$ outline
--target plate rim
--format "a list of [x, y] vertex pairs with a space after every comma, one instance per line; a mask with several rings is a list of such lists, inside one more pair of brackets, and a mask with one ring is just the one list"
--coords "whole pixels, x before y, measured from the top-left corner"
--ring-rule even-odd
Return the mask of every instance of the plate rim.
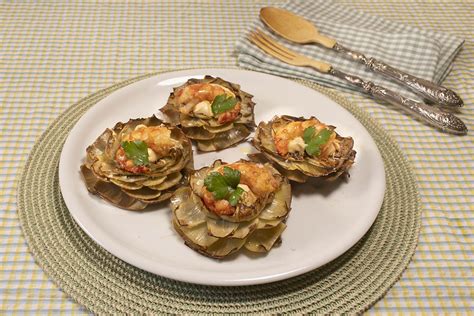
[[[383, 203], [386, 190], [386, 174], [384, 166], [384, 162], [379, 149], [375, 141], [363, 124], [349, 111], [339, 103], [331, 98], [327, 95], [311, 88], [299, 82], [275, 75], [248, 70], [235, 68], [192, 68], [186, 69], [172, 70], [144, 75], [123, 81], [131, 81], [130, 83], [115, 90], [96, 102], [85, 112], [81, 116], [74, 124], [68, 134], [61, 151], [59, 163], [59, 180], [61, 193], [70, 214], [74, 220], [88, 236], [107, 251], [116, 257], [134, 266], [160, 276], [180, 281], [204, 285], [231, 286], [241, 286], [262, 284], [274, 282], [291, 278], [316, 269], [334, 260], [343, 254], [358, 242], [368, 231], [375, 221], [379, 213]], [[108, 247], [90, 231], [71, 209], [68, 203], [68, 199], [64, 198], [63, 185], [64, 180], [61, 166], [62, 166], [64, 151], [72, 133], [84, 115], [85, 115], [99, 103], [105, 100], [110, 96], [125, 89], [132, 89], [134, 84], [138, 84], [142, 81], [169, 75], [174, 74], [174, 77], [183, 76], [202, 76], [204, 72], [208, 73], [221, 72], [223, 71], [243, 72], [272, 77], [286, 81], [291, 84], [307, 89], [336, 104], [342, 109], [350, 114], [362, 127], [369, 137], [369, 141], [373, 143], [375, 149], [377, 158], [382, 164], [383, 188], [377, 210], [371, 221], [366, 223], [361, 231], [363, 231], [354, 241], [348, 243], [333, 257], [323, 263], [316, 266], [307, 266], [296, 269], [290, 270], [282, 274], [269, 276], [261, 278], [220, 279], [216, 281], [207, 279], [199, 278], [182, 277], [178, 274], [160, 273], [147, 269], [118, 253]], [[173, 269], [172, 270], [179, 271], [179, 269]]]

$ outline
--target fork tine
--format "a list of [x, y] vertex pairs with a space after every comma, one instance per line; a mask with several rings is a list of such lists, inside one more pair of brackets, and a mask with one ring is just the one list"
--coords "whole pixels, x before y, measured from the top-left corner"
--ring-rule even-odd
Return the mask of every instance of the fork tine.
[[261, 40], [261, 38], [257, 36], [258, 35], [253, 32], [252, 32], [248, 35], [248, 39], [254, 44], [264, 51], [268, 54], [287, 63], [291, 63], [293, 61], [286, 55], [284, 55], [278, 51], [271, 47]]
[[259, 29], [257, 29], [256, 33], [265, 40], [268, 44], [277, 49], [283, 53], [287, 55], [292, 58], [297, 57], [299, 54], [295, 52], [280, 44], [276, 41], [264, 33]]

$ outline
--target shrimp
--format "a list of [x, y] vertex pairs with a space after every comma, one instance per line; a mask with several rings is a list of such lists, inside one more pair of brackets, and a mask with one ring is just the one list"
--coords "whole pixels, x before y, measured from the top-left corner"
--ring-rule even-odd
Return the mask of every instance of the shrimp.
[[237, 103], [234, 107], [234, 108], [230, 110], [219, 115], [217, 119], [220, 124], [223, 124], [234, 121], [238, 116], [240, 112], [241, 108], [241, 107], [240, 103]]
[[[274, 127], [273, 132], [273, 138], [277, 152], [282, 156], [286, 156], [289, 152], [289, 145], [291, 141], [299, 137], [302, 138], [306, 128], [313, 126], [317, 132], [327, 127], [327, 125], [313, 118], [312, 119], [303, 121], [296, 121], [286, 124]], [[330, 140], [333, 140], [335, 137], [335, 133], [332, 134]]]
[[224, 199], [220, 200], [215, 200], [213, 194], [210, 192], [204, 187], [203, 188], [203, 193], [202, 200], [205, 206], [210, 210], [216, 214], [221, 215], [231, 215], [235, 213], [235, 207], [231, 206], [229, 202], [228, 201]]
[[229, 90], [219, 85], [206, 83], [198, 83], [189, 85], [181, 89], [176, 92], [177, 100], [178, 104], [184, 105], [189, 104], [195, 105], [200, 102], [205, 101], [212, 102], [216, 96], [224, 94], [233, 95]]
[[[196, 105], [201, 104], [200, 108], [202, 109], [202, 103], [208, 108], [205, 112], [212, 117], [211, 105], [216, 97], [224, 94], [229, 97], [235, 97], [235, 94], [227, 88], [220, 85], [207, 83], [198, 83], [196, 84], [189, 85], [175, 92], [177, 99], [177, 104], [180, 106], [179, 111], [184, 114], [189, 115], [195, 110]], [[217, 116], [218, 121], [221, 125], [234, 120], [239, 116], [241, 107], [240, 103], [237, 103], [232, 109]]]
[[[121, 141], [142, 141], [146, 143], [147, 147], [149, 161], [154, 162], [163, 157], [167, 156], [173, 148], [181, 146], [178, 141], [171, 138], [171, 130], [164, 126], [154, 126], [148, 127], [144, 125], [137, 125], [133, 131], [123, 137]], [[136, 166], [132, 160], [127, 158], [124, 149], [121, 147], [117, 150], [115, 159], [121, 168], [133, 173], [144, 173], [150, 170], [145, 166]]]
[[[252, 192], [259, 198], [267, 196], [277, 190], [280, 185], [280, 181], [275, 177], [269, 169], [260, 164], [248, 162], [236, 162], [236, 163], [225, 165], [233, 169], [240, 171], [241, 175], [240, 179], [240, 183], [247, 185]], [[222, 173], [223, 171], [223, 167], [221, 167]]]
[[[259, 198], [266, 198], [280, 187], [280, 180], [275, 177], [269, 169], [260, 164], [249, 162], [238, 162], [231, 164], [227, 164], [220, 167], [215, 171], [222, 173], [224, 172], [224, 166], [240, 171], [240, 184], [248, 187], [251, 192], [245, 193], [243, 194], [247, 194], [255, 201]], [[231, 206], [227, 200], [215, 200], [213, 194], [208, 191], [205, 186], [202, 189], [202, 198], [203, 202], [208, 209], [219, 215], [232, 215], [235, 211], [235, 207]]]

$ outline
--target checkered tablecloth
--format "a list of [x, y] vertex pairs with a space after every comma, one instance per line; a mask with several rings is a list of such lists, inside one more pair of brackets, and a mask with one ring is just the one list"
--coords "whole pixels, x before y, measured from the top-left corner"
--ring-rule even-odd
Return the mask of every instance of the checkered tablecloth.
[[[159, 70], [195, 67], [231, 67], [236, 65], [236, 57], [233, 53], [235, 42], [256, 17], [261, 6], [283, 4], [278, 1], [209, 1], [169, 0], [160, 2], [88, 1], [41, 2], [35, 1], [0, 1], [0, 260], [0, 314], [20, 313], [88, 313], [82, 307], [69, 299], [55, 286], [35, 263], [23, 238], [16, 210], [16, 180], [32, 146], [51, 121], [75, 101], [111, 84], [142, 74]], [[474, 174], [474, 112], [473, 71], [474, 67], [473, 20], [474, 5], [472, 1], [356, 1], [345, 0], [340, 3], [405, 24], [452, 34], [467, 40], [444, 83], [464, 98], [465, 106], [459, 115], [471, 131], [469, 135], [462, 137], [440, 133], [389, 107], [377, 103], [358, 94], [343, 92], [345, 96], [362, 107], [392, 135], [406, 154], [417, 177], [423, 208], [422, 228], [418, 247], [412, 262], [398, 283], [368, 313], [407, 312], [450, 313], [468, 314], [473, 312]]]

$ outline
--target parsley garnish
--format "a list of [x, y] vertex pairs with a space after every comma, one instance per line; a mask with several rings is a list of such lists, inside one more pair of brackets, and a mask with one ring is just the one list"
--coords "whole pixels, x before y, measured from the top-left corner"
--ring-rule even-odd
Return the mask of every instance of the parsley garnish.
[[233, 206], [236, 206], [240, 198], [240, 197], [244, 191], [241, 187], [237, 187], [230, 195], [228, 199], [229, 203]]
[[124, 150], [126, 157], [132, 160], [133, 160], [134, 164], [138, 166], [141, 165], [145, 165], [149, 163], [148, 156], [148, 147], [146, 143], [142, 141], [124, 141], [121, 145]]
[[239, 171], [226, 166], [224, 166], [224, 174], [217, 172], [212, 172], [205, 178], [204, 183], [208, 191], [212, 192], [215, 199], [219, 200], [224, 199], [228, 200], [231, 205], [233, 206], [237, 205], [239, 199], [244, 190], [238, 186], [240, 179], [241, 174]]
[[236, 98], [229, 96], [228, 98], [226, 94], [222, 94], [217, 96], [216, 96], [213, 101], [211, 107], [213, 114], [217, 115], [228, 111], [234, 108], [238, 101]]
[[316, 129], [312, 126], [305, 129], [303, 135], [304, 140], [307, 145], [305, 148], [306, 153], [311, 156], [316, 155], [316, 156], [320, 154], [321, 146], [327, 143], [329, 139], [332, 134], [332, 131], [328, 129], [323, 129], [316, 134], [315, 133]]

